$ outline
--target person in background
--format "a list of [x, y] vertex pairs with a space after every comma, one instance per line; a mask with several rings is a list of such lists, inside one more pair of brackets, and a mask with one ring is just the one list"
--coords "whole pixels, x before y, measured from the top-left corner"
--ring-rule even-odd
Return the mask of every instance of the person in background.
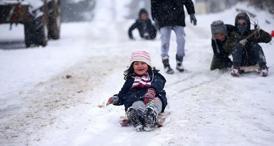
[[265, 31], [261, 29], [256, 25], [255, 24], [255, 29], [251, 29], [251, 24], [249, 16], [244, 12], [240, 12], [235, 18], [235, 24], [236, 30], [234, 35], [236, 39], [237, 43], [234, 47], [233, 50], [232, 54], [233, 60], [233, 67], [231, 73], [232, 76], [236, 76], [236, 77], [240, 76], [240, 67], [243, 66], [248, 66], [257, 65], [259, 66], [259, 70], [260, 75], [264, 77], [268, 75], [268, 68], [266, 64], [266, 59], [263, 51], [261, 46], [257, 43], [262, 43], [260, 42], [266, 43], [270, 42], [272, 38], [270, 34]]
[[149, 15], [146, 9], [142, 9], [139, 11], [139, 15], [137, 20], [132, 24], [128, 30], [128, 34], [129, 38], [133, 40], [135, 39], [132, 32], [133, 32], [133, 30], [137, 29], [139, 33], [140, 37], [146, 40], [152, 40], [156, 38], [157, 32], [156, 28], [155, 27], [152, 23], [149, 17]]
[[186, 7], [187, 11], [190, 16], [190, 21], [195, 25], [197, 24], [197, 20], [195, 16], [195, 12], [194, 5], [192, 1], [193, 0], [151, 0], [151, 8], [152, 18], [158, 25], [160, 29], [161, 39], [161, 55], [164, 68], [166, 73], [169, 74], [173, 74], [174, 72], [169, 63], [169, 46], [171, 33], [172, 29], [175, 32], [176, 36], [177, 47], [176, 58], [176, 69], [180, 72], [184, 72], [183, 61], [185, 54], [185, 34], [184, 30], [185, 24], [185, 16], [184, 7]]
[[215, 20], [217, 21], [213, 21], [211, 25], [211, 30], [212, 36], [211, 43], [213, 51], [213, 58], [211, 63], [210, 70], [220, 69], [224, 69], [229, 68], [232, 66], [232, 62], [230, 58], [228, 57], [232, 54], [232, 50], [233, 46], [232, 46], [227, 43], [231, 43], [228, 41], [231, 37], [232, 33], [233, 32], [237, 29], [232, 25], [226, 24], [221, 20]]

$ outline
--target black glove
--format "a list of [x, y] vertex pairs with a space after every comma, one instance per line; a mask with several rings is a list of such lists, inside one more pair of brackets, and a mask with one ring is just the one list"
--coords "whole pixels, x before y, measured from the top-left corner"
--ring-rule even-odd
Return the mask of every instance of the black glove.
[[190, 14], [190, 20], [192, 24], [193, 22], [193, 25], [196, 25], [197, 24], [197, 20], [194, 14]]

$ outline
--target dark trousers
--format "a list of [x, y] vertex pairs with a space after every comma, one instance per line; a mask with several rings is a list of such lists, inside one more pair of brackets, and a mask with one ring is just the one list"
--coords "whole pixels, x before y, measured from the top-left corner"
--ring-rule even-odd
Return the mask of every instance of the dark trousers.
[[232, 54], [233, 60], [233, 66], [237, 68], [238, 67], [243, 66], [247, 66], [254, 65], [258, 64], [260, 68], [265, 67], [266, 67], [266, 61], [265, 56], [262, 49], [260, 45], [256, 43], [248, 43], [247, 45], [243, 46], [239, 45], [241, 44], [236, 45], [234, 49], [233, 50]]
[[151, 29], [148, 31], [144, 32], [141, 36], [142, 38], [147, 40], [151, 40], [155, 39], [157, 34], [157, 30], [155, 29]]
[[228, 56], [221, 56], [213, 55], [213, 58], [211, 63], [210, 70], [221, 69], [230, 68], [232, 66], [232, 62]]

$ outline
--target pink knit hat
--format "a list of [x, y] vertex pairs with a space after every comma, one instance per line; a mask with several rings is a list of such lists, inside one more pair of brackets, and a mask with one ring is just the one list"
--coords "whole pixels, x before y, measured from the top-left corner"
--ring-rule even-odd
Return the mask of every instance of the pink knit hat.
[[130, 64], [131, 64], [135, 61], [140, 61], [144, 62], [150, 66], [151, 66], [151, 59], [149, 53], [145, 51], [136, 51], [132, 53], [130, 60]]

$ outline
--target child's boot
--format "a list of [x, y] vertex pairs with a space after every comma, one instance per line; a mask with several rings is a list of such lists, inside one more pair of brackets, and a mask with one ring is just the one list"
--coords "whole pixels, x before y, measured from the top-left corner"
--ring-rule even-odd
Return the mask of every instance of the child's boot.
[[239, 77], [240, 75], [240, 67], [237, 66], [233, 66], [231, 71], [231, 75], [235, 77]]
[[264, 77], [268, 76], [268, 68], [265, 64], [265, 66], [260, 67], [259, 72], [262, 77]]
[[143, 129], [142, 119], [142, 115], [141, 111], [137, 110], [133, 108], [129, 108], [127, 112], [127, 116], [130, 123], [133, 125], [137, 132], [138, 131], [142, 131]]
[[157, 115], [157, 114], [153, 109], [149, 107], [149, 108], [146, 109], [145, 114], [144, 120], [145, 124], [144, 129], [146, 131], [150, 131], [154, 129], [156, 125]]

